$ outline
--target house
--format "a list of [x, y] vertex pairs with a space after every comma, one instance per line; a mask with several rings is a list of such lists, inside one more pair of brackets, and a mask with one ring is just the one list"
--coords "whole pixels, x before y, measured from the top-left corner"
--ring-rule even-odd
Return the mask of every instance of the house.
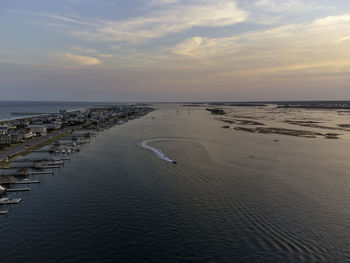
[[32, 133], [31, 129], [25, 128], [27, 129], [21, 129], [16, 132], [23, 138], [21, 139], [29, 139], [33, 137], [33, 131]]
[[25, 119], [19, 119], [13, 122], [16, 127], [19, 128], [23, 128], [29, 125], [29, 123], [30, 125], [29, 120]]
[[6, 126], [0, 126], [0, 135], [3, 135], [7, 133], [8, 129], [8, 127]]
[[9, 136], [10, 134], [10, 139], [11, 143], [20, 143], [22, 141], [23, 137], [23, 135], [19, 133], [19, 131], [15, 129], [9, 129], [8, 132]]
[[58, 121], [53, 121], [55, 122], [48, 123], [44, 125], [47, 127], [47, 130], [57, 130], [61, 128], [62, 124], [62, 123]]
[[0, 134], [0, 144], [6, 144], [4, 145], [8, 144], [11, 144], [11, 135], [9, 134]]
[[31, 124], [34, 125], [39, 125], [44, 123], [46, 119], [42, 117], [36, 117], [31, 119]]
[[45, 125], [37, 124], [31, 124], [33, 125], [29, 125], [28, 128], [30, 128], [34, 136], [43, 136], [47, 135], [47, 127]]

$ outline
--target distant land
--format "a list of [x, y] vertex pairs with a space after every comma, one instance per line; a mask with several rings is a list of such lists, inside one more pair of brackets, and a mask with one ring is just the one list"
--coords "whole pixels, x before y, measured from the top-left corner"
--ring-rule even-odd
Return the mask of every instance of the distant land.
[[266, 106], [270, 104], [278, 105], [279, 107], [286, 108], [304, 108], [323, 109], [321, 108], [328, 109], [350, 109], [350, 101], [326, 100], [328, 101], [260, 101], [238, 102], [191, 102], [183, 105], [190, 106], [205, 104], [224, 106], [248, 106], [252, 107], [257, 106]]

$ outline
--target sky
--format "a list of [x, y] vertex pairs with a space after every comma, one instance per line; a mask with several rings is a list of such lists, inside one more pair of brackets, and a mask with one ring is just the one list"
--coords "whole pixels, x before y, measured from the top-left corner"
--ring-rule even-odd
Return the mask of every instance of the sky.
[[0, 100], [136, 101], [255, 101], [288, 100], [350, 100], [350, 0], [142, 0], [0, 0]]

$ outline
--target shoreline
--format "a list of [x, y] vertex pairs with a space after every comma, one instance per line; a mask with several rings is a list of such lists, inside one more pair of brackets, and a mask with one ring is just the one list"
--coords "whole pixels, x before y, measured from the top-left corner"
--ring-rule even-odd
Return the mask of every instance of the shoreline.
[[[97, 135], [99, 131], [123, 124], [128, 121], [142, 117], [156, 109], [148, 106], [143, 107], [129, 106], [125, 106], [121, 108], [114, 107], [103, 109], [90, 109], [89, 116], [97, 112], [99, 117], [98, 121], [90, 122], [88, 117], [85, 123], [78, 125], [71, 125], [49, 133], [44, 136], [36, 137], [4, 150], [0, 151], [0, 179], [1, 192], [0, 193], [0, 208], [11, 205], [15, 205], [21, 202], [23, 198], [18, 198], [17, 193], [22, 192], [31, 191], [30, 187], [18, 188], [17, 185], [41, 184], [41, 180], [37, 180], [36, 175], [54, 175], [55, 171], [64, 165], [64, 160], [70, 160], [69, 156], [76, 152], [80, 152], [79, 145], [89, 143], [93, 137]], [[33, 153], [45, 153], [44, 155], [34, 156], [24, 158], [22, 157]], [[0, 214], [4, 215], [8, 214], [8, 210], [0, 209]], [[113, 112], [110, 118], [101, 118], [102, 114], [108, 116]], [[54, 158], [52, 155], [58, 155]], [[11, 193], [15, 192], [15, 196]], [[169, 159], [169, 161], [176, 162], [174, 161]]]
[[[43, 145], [42, 147], [48, 144], [55, 138], [60, 138], [64, 134], [68, 132], [73, 133], [74, 131], [89, 130], [98, 130], [105, 127], [110, 125], [113, 126], [117, 124], [122, 124], [126, 121], [141, 117], [147, 114], [155, 109], [149, 106], [139, 107], [137, 108], [140, 110], [119, 116], [114, 116], [107, 120], [91, 122], [87, 121], [78, 125], [62, 127], [60, 129], [49, 132], [45, 136], [33, 137], [30, 139], [26, 139], [19, 143], [7, 147], [0, 150], [0, 167], [5, 165], [9, 162], [6, 158], [12, 159], [23, 153], [27, 154], [30, 153], [30, 149], [33, 148], [38, 147], [38, 145]], [[64, 112], [68, 115], [74, 112], [101, 111], [106, 111], [109, 109], [118, 109], [121, 105], [116, 105], [114, 106], [98, 107], [88, 108], [84, 108], [66, 111]], [[43, 114], [25, 117], [16, 118], [9, 120], [0, 120], [0, 124], [10, 124], [14, 122], [22, 120], [30, 121], [34, 118], [41, 117], [43, 118], [51, 115], [48, 113], [43, 113]], [[135, 105], [122, 105], [121, 107], [131, 108], [135, 108]], [[142, 113], [141, 109], [146, 109], [146, 111]], [[119, 113], [123, 112], [120, 109]], [[59, 114], [58, 112], [53, 114]], [[55, 135], [54, 138], [51, 137]]]

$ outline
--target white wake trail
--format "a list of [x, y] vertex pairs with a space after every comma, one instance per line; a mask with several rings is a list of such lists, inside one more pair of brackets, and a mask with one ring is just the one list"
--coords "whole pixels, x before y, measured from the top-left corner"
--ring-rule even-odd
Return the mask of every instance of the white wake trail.
[[143, 148], [149, 150], [155, 154], [156, 156], [165, 161], [173, 163], [176, 163], [176, 161], [171, 159], [164, 154], [161, 150], [154, 147], [148, 145], [147, 143], [150, 142], [155, 141], [159, 141], [159, 139], [151, 139], [149, 140], [145, 140], [139, 143], [138, 145]]

